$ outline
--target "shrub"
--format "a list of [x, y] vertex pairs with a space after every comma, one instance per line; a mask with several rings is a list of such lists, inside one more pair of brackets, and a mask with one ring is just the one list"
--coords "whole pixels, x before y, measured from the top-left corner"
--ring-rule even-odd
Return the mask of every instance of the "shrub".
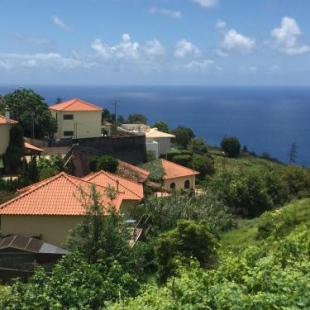
[[238, 157], [240, 153], [241, 147], [239, 140], [235, 137], [224, 137], [221, 141], [220, 145], [222, 150], [226, 153], [228, 157], [234, 158]]

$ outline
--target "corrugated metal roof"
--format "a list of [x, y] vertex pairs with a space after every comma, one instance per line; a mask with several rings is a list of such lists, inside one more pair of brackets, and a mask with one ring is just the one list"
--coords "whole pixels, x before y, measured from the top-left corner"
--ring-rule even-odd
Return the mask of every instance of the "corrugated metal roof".
[[0, 239], [0, 251], [5, 249], [12, 248], [28, 252], [44, 254], [67, 254], [70, 252], [66, 250], [45, 242], [41, 240], [20, 235], [11, 235], [13, 236], [6, 237], [2, 239]]

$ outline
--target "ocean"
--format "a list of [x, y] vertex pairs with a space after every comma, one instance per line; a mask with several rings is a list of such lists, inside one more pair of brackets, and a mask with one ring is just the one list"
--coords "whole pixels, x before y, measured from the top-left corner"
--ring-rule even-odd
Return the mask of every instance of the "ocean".
[[310, 88], [304, 87], [216, 87], [194, 86], [30, 86], [24, 87], [33, 89], [37, 93], [44, 97], [46, 102], [50, 105], [55, 103], [58, 98], [65, 100], [75, 97], [106, 108], [113, 114], [116, 105], [116, 114], [127, 118], [129, 114], [142, 114], [147, 116], [149, 126], [158, 121], [164, 121], [169, 124], [169, 128], [173, 129], [180, 125], [191, 128], [197, 137], [203, 138], [208, 145], [219, 146], [221, 139], [225, 136], [234, 136], [238, 138], [242, 146], [246, 146], [248, 150], [254, 152], [258, 155], [267, 152], [271, 157], [276, 158], [284, 163], [288, 163], [290, 149], [293, 143], [297, 145], [296, 154], [296, 163], [303, 166], [310, 167], [310, 141], [309, 137], [310, 131]]

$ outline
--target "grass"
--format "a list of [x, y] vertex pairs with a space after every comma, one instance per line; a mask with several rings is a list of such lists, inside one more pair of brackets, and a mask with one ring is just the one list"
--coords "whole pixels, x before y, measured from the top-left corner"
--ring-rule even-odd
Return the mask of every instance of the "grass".
[[[258, 225], [260, 222], [260, 217], [252, 220], [239, 220], [238, 228], [224, 233], [221, 236], [221, 250], [224, 251], [228, 250], [230, 251], [237, 252], [251, 245], [258, 244], [260, 241], [256, 239], [258, 229]], [[310, 198], [304, 198], [306, 199], [297, 200], [277, 210], [274, 210], [271, 214], [277, 221], [277, 215], [282, 212], [289, 212], [294, 215], [295, 223], [293, 228], [303, 225], [310, 228]], [[288, 228], [289, 232], [292, 227]]]

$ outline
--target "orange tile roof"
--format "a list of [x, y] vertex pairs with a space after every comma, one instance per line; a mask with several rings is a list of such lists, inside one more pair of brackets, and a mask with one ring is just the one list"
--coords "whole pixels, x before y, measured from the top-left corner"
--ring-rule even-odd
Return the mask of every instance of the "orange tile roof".
[[102, 170], [98, 172], [87, 176], [82, 179], [92, 183], [105, 187], [111, 186], [118, 190], [118, 193], [123, 196], [123, 199], [130, 200], [140, 200], [144, 197], [142, 184], [137, 183], [133, 181], [129, 180]]
[[27, 149], [34, 150], [40, 152], [44, 152], [44, 150], [33, 145], [25, 141], [24, 143], [24, 147]]
[[[0, 115], [0, 125], [3, 124], [7, 124], [6, 119], [6, 117], [2, 115]], [[18, 121], [10, 119], [10, 124], [17, 124], [18, 122]]]
[[200, 173], [199, 172], [194, 170], [180, 165], [169, 161], [164, 159], [161, 159], [162, 165], [165, 171], [165, 174], [163, 178], [165, 180], [183, 177], [188, 176], [198, 175]]
[[104, 109], [102, 108], [94, 105], [90, 103], [77, 98], [72, 98], [72, 99], [50, 106], [49, 109], [56, 111], [79, 112], [77, 111], [101, 111]]
[[[81, 197], [81, 189], [87, 194], [85, 199], [89, 198], [91, 183], [62, 172], [53, 177], [32, 185], [19, 196], [1, 205], [0, 206], [0, 215], [48, 215], [77, 216], [85, 214], [85, 208]], [[101, 201], [104, 206], [114, 205], [117, 210], [119, 210], [122, 201], [122, 197], [116, 197], [116, 199], [112, 201], [106, 197], [106, 190], [103, 186], [96, 185], [96, 190], [101, 196]]]
[[145, 182], [147, 179], [150, 173], [150, 172], [144, 169], [125, 162], [120, 160], [118, 160], [119, 163], [117, 171], [117, 174], [125, 178], [139, 182]]

